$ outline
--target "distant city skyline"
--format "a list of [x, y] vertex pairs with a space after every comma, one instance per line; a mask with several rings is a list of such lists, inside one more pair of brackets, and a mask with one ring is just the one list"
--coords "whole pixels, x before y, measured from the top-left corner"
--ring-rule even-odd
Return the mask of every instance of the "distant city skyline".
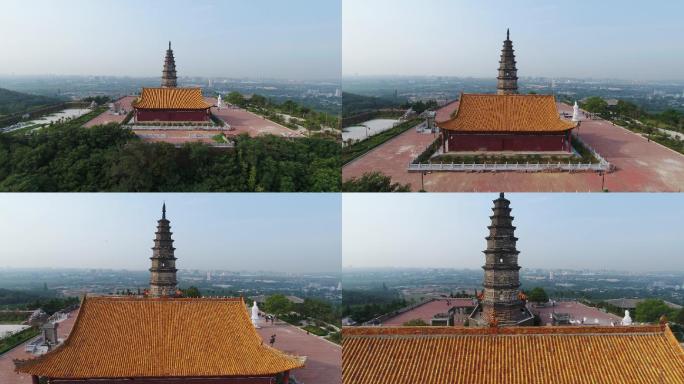
[[287, 273], [339, 273], [341, 262], [341, 196], [333, 194], [136, 194], [3, 194], [0, 199], [0, 238], [3, 250], [0, 254], [0, 268], [75, 268], [143, 270], [149, 268], [156, 225], [161, 216], [162, 201], [167, 203], [167, 217], [171, 223], [178, 269], [252, 271], [269, 271]]
[[338, 79], [341, 71], [341, 0], [324, 1], [302, 0], [287, 3], [275, 0], [240, 1], [194, 0], [137, 1], [131, 0], [66, 0], [62, 1], [38, 0], [27, 2], [8, 0], [3, 3], [3, 11], [0, 15], [0, 35], [13, 37], [0, 40], [0, 50], [3, 54], [0, 69], [1, 75], [66, 75], [150, 77], [160, 76], [165, 52], [170, 40], [176, 55], [179, 76], [291, 79], [295, 80]]
[[[680, 233], [679, 218], [673, 213], [684, 211], [684, 200], [676, 194], [566, 194], [559, 193], [538, 194], [505, 194], [511, 202], [518, 240], [519, 264], [524, 268], [564, 269], [601, 269], [644, 272], [659, 271], [684, 271], [684, 260], [681, 256], [684, 240]], [[485, 239], [496, 193], [465, 194], [359, 195], [348, 194], [343, 196], [342, 255], [344, 268], [435, 268], [480, 269], [484, 262]]]
[[683, 80], [684, 52], [680, 47], [684, 28], [679, 16], [684, 12], [684, 2], [661, 2], [651, 3], [610, 0], [599, 2], [580, 0], [570, 3], [562, 3], [539, 0], [524, 0], [513, 3], [500, 0], [487, 2], [439, 0], [426, 0], [418, 6], [410, 0], [343, 0], [343, 75], [459, 76], [463, 77], [494, 78], [506, 30], [510, 27], [520, 77], [621, 79], [650, 81]]

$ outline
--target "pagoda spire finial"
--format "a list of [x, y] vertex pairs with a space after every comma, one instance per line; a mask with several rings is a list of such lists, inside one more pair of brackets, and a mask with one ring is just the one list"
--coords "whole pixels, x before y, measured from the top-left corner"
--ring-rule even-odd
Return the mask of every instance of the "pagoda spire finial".
[[171, 50], [171, 41], [169, 41], [169, 50]]
[[163, 202], [162, 213], [162, 219], [166, 219], [166, 209], [165, 202]]
[[510, 30], [511, 29], [507, 28], [507, 40], [510, 40]]

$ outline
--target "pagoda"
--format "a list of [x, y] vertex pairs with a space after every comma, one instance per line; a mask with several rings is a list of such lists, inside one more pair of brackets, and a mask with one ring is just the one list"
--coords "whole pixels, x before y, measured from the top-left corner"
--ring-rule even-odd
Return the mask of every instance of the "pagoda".
[[524, 298], [519, 289], [520, 287], [518, 257], [519, 252], [516, 248], [517, 239], [514, 235], [515, 228], [512, 224], [513, 220], [511, 214], [510, 201], [501, 193], [498, 199], [494, 200], [493, 214], [490, 218], [489, 234], [486, 238], [487, 248], [484, 252], [485, 256], [484, 275], [484, 292], [479, 296], [480, 303], [471, 316], [478, 324], [519, 325], [533, 325], [533, 316], [526, 308]]
[[562, 120], [559, 115], [554, 95], [518, 94], [518, 82], [517, 69], [513, 44], [510, 38], [510, 31], [507, 31], [499, 63], [496, 94], [461, 94], [457, 111], [453, 117], [438, 124], [441, 132], [443, 153], [452, 152], [525, 152], [567, 154], [572, 154], [571, 132], [577, 126], [576, 122]]
[[150, 277], [150, 284], [149, 295], [153, 297], [171, 297], [176, 295], [177, 288], [176, 267], [176, 258], [174, 254], [175, 249], [173, 246], [172, 233], [170, 230], [170, 221], [166, 219], [166, 208], [164, 203], [162, 209], [162, 217], [158, 222], [154, 240], [153, 255], [150, 259], [151, 260]]
[[200, 88], [178, 88], [176, 67], [174, 54], [169, 41], [169, 48], [166, 53], [162, 75], [161, 88], [143, 88], [140, 96], [133, 102], [135, 123], [166, 122], [186, 122], [190, 123], [209, 122], [211, 118], [210, 108], [214, 105], [208, 103], [204, 98]]
[[503, 95], [518, 94], [517, 71], [514, 51], [512, 42], [510, 39], [510, 30], [507, 28], [507, 37], [504, 43], [501, 55], [500, 64], [498, 71], [497, 84], [497, 95]]
[[169, 40], [169, 47], [166, 53], [163, 70], [162, 81], [161, 86], [164, 88], [177, 88], [177, 78], [175, 62], [173, 51], [171, 47], [171, 43]]

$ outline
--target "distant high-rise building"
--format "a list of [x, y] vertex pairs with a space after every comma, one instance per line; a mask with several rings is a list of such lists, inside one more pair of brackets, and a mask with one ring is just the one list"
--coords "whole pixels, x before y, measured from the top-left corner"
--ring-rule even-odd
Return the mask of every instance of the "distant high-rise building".
[[512, 42], [510, 39], [510, 31], [507, 29], [507, 37], [504, 43], [501, 55], [500, 64], [498, 71], [498, 77], [497, 94], [501, 95], [518, 94], [517, 71], [514, 51]]
[[150, 277], [150, 295], [154, 297], [168, 297], [175, 296], [177, 288], [176, 267], [176, 259], [174, 255], [175, 248], [173, 246], [172, 233], [170, 230], [170, 221], [166, 219], [166, 211], [165, 204], [163, 204], [162, 213], [162, 217], [158, 222], [154, 240], [153, 255], [150, 259], [151, 260]]
[[169, 46], [166, 54], [163, 71], [162, 80], [161, 86], [165, 88], [177, 88], [177, 79], [175, 61], [174, 55], [171, 47], [171, 43], [169, 40]]

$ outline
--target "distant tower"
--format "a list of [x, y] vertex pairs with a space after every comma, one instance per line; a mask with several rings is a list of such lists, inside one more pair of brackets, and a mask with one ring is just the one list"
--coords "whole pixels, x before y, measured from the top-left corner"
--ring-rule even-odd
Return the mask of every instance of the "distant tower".
[[171, 48], [171, 43], [169, 40], [169, 47], [166, 53], [163, 71], [162, 82], [161, 86], [165, 88], [177, 88], [177, 79], [175, 61], [173, 51]]
[[510, 34], [508, 29], [507, 31], [507, 39], [505, 40], [501, 55], [500, 64], [498, 71], [498, 77], [497, 94], [501, 95], [518, 94], [517, 71], [515, 58], [512, 41], [510, 39]]
[[514, 235], [515, 228], [512, 224], [513, 218], [511, 214], [510, 201], [501, 193], [499, 198], [494, 201], [493, 215], [491, 217], [490, 233], [487, 239], [487, 248], [484, 252], [486, 259], [484, 267], [484, 293], [481, 301], [482, 311], [481, 320], [486, 324], [496, 323], [503, 325], [517, 323], [527, 317], [528, 313], [521, 298], [520, 291], [518, 256], [519, 252], [516, 248], [517, 239]]
[[176, 275], [177, 270], [175, 266], [176, 259], [174, 253], [173, 241], [171, 237], [172, 233], [170, 230], [170, 222], [166, 218], [166, 209], [164, 203], [162, 211], [162, 217], [158, 222], [157, 229], [155, 233], [153, 252], [151, 259], [150, 295], [154, 297], [169, 297], [175, 295], [177, 282]]

